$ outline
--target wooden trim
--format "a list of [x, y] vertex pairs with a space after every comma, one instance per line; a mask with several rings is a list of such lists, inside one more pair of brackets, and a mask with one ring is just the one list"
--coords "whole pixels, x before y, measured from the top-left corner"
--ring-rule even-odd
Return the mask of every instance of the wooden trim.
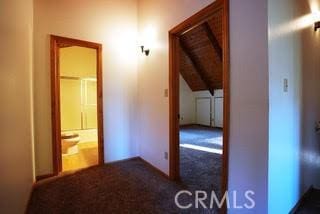
[[179, 36], [184, 34], [189, 31], [202, 24], [212, 17], [216, 11], [220, 10], [224, 5], [223, 2], [227, 0], [216, 0], [216, 1], [206, 7], [200, 11], [184, 21], [169, 31], [170, 34], [174, 34]]
[[193, 123], [189, 124], [180, 124], [182, 125], [179, 124], [180, 129], [181, 128], [186, 127], [198, 126], [197, 125], [196, 123]]
[[170, 65], [169, 72], [169, 178], [176, 181], [180, 181], [180, 171], [179, 166], [180, 162], [179, 157], [180, 153], [179, 148], [179, 73], [176, 71], [179, 71], [179, 64], [177, 59], [179, 59], [179, 53], [178, 49], [179, 41], [179, 37], [172, 32], [176, 31], [169, 31], [169, 67]]
[[179, 128], [184, 128], [198, 126], [206, 128], [215, 129], [223, 130], [223, 128], [219, 127], [210, 126], [194, 123], [190, 124], [187, 124], [179, 125]]
[[[179, 120], [178, 116], [179, 112], [179, 64], [177, 59], [179, 59], [179, 53], [177, 45], [179, 44], [179, 36], [180, 36], [194, 27], [206, 22], [218, 9], [223, 11], [222, 23], [223, 38], [222, 47], [223, 86], [224, 93], [223, 114], [224, 125], [223, 128], [223, 139], [222, 172], [222, 178], [221, 189], [223, 194], [228, 188], [228, 169], [229, 147], [229, 126], [230, 104], [229, 64], [229, 0], [217, 0], [199, 12], [189, 18], [169, 31], [169, 130], [169, 137], [170, 143], [169, 147], [170, 153], [169, 168], [169, 177], [173, 180], [180, 180], [179, 161]], [[227, 213], [227, 208], [225, 203], [223, 209], [221, 209], [221, 213]]]
[[104, 164], [104, 152], [103, 123], [103, 95], [102, 60], [102, 45], [100, 44], [86, 41], [63, 37], [52, 35], [51, 34], [50, 39], [51, 48], [50, 46], [51, 80], [51, 97], [52, 119], [52, 144], [53, 166], [53, 175], [58, 175], [62, 171], [61, 148], [61, 125], [60, 104], [60, 85], [59, 58], [59, 48], [73, 46], [77, 46], [95, 49], [97, 53], [97, 105], [98, 127], [98, 148], [99, 164]]
[[207, 36], [210, 41], [211, 44], [214, 49], [219, 57], [220, 60], [222, 60], [222, 54], [223, 56], [222, 49], [223, 48], [221, 48], [217, 39], [211, 29], [208, 23], [209, 22], [206, 22], [202, 24], [203, 28], [205, 31]]
[[[223, 99], [223, 152], [222, 175], [222, 193], [228, 191], [228, 181], [229, 159], [229, 141], [230, 119], [230, 68], [229, 70], [230, 62], [230, 55], [229, 50], [230, 52], [229, 42], [230, 44], [229, 37], [229, 0], [223, 0], [222, 5], [223, 5], [222, 24], [223, 38], [222, 42], [223, 56], [222, 62], [223, 70]], [[223, 214], [227, 213], [227, 206], [225, 202], [222, 211]]]
[[54, 173], [50, 173], [48, 174], [40, 175], [36, 176], [36, 182], [40, 181], [41, 180], [55, 176], [55, 174]]

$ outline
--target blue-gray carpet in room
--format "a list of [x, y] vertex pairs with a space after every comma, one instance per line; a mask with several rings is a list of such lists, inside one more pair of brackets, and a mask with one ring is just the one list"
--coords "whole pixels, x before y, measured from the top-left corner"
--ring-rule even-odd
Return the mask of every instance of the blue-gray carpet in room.
[[[216, 193], [220, 195], [221, 184], [222, 166], [222, 155], [220, 154], [199, 150], [198, 148], [207, 149], [217, 151], [222, 151], [222, 136], [223, 132], [222, 129], [199, 126], [193, 125], [193, 126], [180, 127], [180, 171], [181, 181], [184, 185], [188, 186], [188, 189], [197, 190], [203, 190], [207, 192], [215, 191]], [[195, 149], [192, 147], [195, 146]]]

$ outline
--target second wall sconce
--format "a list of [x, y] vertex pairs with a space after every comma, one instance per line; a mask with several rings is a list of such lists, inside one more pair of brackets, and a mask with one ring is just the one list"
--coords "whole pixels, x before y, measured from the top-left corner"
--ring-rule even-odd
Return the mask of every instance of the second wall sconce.
[[314, 23], [314, 31], [318, 31], [316, 30], [320, 29], [320, 21], [318, 21]]
[[142, 53], [144, 53], [147, 57], [149, 55], [150, 51], [149, 49], [145, 49], [145, 47], [144, 46], [140, 46], [141, 48]]

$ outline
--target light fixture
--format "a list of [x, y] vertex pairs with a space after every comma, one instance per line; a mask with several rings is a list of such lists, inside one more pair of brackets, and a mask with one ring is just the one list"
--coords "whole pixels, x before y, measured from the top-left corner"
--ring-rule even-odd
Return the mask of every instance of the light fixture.
[[314, 31], [317, 31], [320, 27], [320, 21], [318, 21], [314, 23]]
[[144, 53], [147, 57], [149, 55], [150, 51], [149, 49], [145, 49], [145, 47], [144, 46], [140, 46], [141, 48], [142, 53]]

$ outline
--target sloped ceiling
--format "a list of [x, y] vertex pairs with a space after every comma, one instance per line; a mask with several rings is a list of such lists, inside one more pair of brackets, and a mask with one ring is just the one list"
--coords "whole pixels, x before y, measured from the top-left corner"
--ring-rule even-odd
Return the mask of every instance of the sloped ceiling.
[[222, 77], [222, 10], [218, 10], [215, 15], [206, 22], [190, 30], [181, 36], [180, 37], [180, 72], [192, 91], [209, 90], [213, 94], [214, 89], [222, 89], [223, 86]]

